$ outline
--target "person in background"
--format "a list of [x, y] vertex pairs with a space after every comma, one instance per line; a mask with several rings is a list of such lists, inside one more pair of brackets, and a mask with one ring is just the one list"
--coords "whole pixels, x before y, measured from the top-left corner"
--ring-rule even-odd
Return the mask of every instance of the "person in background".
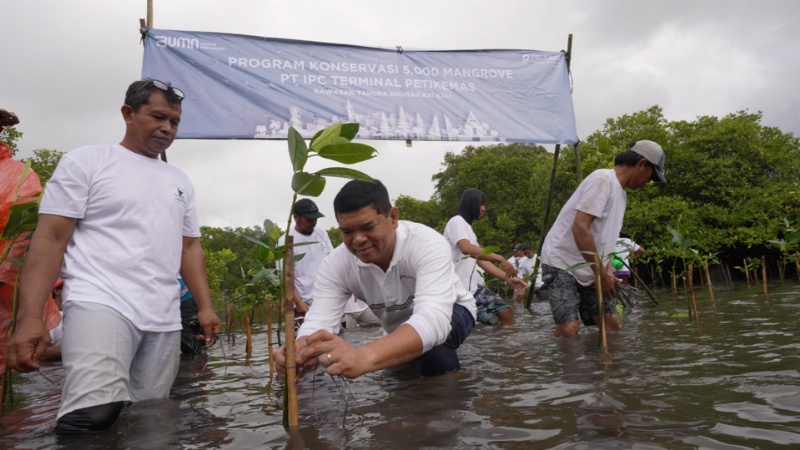
[[[613, 169], [597, 169], [584, 179], [561, 210], [554, 224], [546, 236], [542, 250], [542, 270], [544, 286], [556, 326], [554, 336], [559, 337], [575, 336], [579, 331], [581, 320], [587, 326], [599, 324], [600, 313], [604, 314], [606, 328], [611, 331], [623, 329], [623, 325], [615, 306], [616, 286], [622, 281], [613, 275], [612, 266], [608, 259], [613, 252], [621, 229], [626, 206], [627, 196], [625, 189], [639, 189], [650, 181], [665, 183], [664, 172], [665, 155], [660, 145], [650, 140], [640, 140], [629, 145], [626, 150], [616, 155]], [[604, 300], [604, 312], [599, 311], [595, 282], [598, 277], [600, 281]], [[570, 271], [566, 270], [584, 261], [589, 265]], [[596, 256], [602, 260], [600, 265], [595, 264]]]
[[[386, 187], [378, 179], [373, 182], [353, 180], [346, 184], [335, 197], [334, 210], [344, 242], [323, 261], [318, 273], [314, 293], [315, 299], [296, 338], [296, 363], [300, 376], [322, 364], [328, 374], [355, 378], [367, 373], [419, 360], [421, 376], [435, 376], [457, 371], [461, 367], [456, 351], [474, 328], [476, 307], [474, 299], [463, 286], [454, 272], [448, 244], [438, 232], [424, 225], [398, 219], [398, 210], [391, 205]], [[381, 322], [385, 335], [361, 347], [355, 347], [337, 335], [345, 307], [353, 295], [367, 303]], [[286, 364], [285, 345], [274, 352], [278, 373], [283, 377]]]
[[632, 254], [633, 259], [644, 254], [646, 250], [633, 241], [624, 233], [620, 233], [619, 239], [617, 240], [613, 255], [612, 264], [614, 276], [622, 280], [622, 284], [628, 286], [631, 273], [629, 269], [628, 257]]
[[[50, 361], [61, 361], [61, 349], [60, 345], [63, 337], [63, 314], [62, 318], [57, 325], [49, 330], [49, 333], [51, 340], [49, 345], [42, 355], [41, 360]], [[52, 290], [51, 295], [57, 307], [61, 310], [63, 299], [62, 295], [63, 287], [63, 281], [60, 277], [54, 285]]]
[[[471, 223], [483, 217], [486, 211], [485, 193], [477, 189], [468, 189], [463, 192], [457, 214], [448, 221], [443, 234], [451, 248], [451, 255], [455, 270], [461, 281], [475, 297], [478, 308], [478, 321], [487, 324], [511, 325], [515, 323], [513, 309], [506, 304], [501, 297], [484, 286], [483, 278], [476, 271], [477, 266], [498, 279], [507, 281], [513, 289], [526, 289], [528, 284], [518, 277], [518, 269], [502, 256], [495, 253], [481, 255], [483, 248], [479, 245]], [[493, 264], [498, 263], [500, 268]]]
[[351, 330], [359, 327], [380, 326], [381, 322], [375, 315], [364, 301], [354, 296], [353, 297], [352, 301], [348, 301], [345, 307], [343, 319], [345, 328]]
[[173, 143], [181, 119], [183, 91], [158, 80], [141, 80], [129, 85], [121, 111], [126, 131], [120, 144], [85, 146], [63, 155], [42, 197], [37, 224], [21, 274], [17, 329], [8, 346], [8, 363], [15, 370], [26, 372], [38, 369], [40, 357], [51, 341], [41, 313], [60, 272], [63, 279], [64, 332], [61, 348], [65, 378], [55, 430], [60, 434], [92, 433], [109, 429], [116, 421], [125, 403], [167, 398], [178, 371], [180, 355], [180, 312], [176, 274], [182, 277], [198, 302], [198, 316], [206, 346], [212, 345], [221, 326], [211, 304], [192, 183], [181, 170], [157, 158]]
[[[318, 219], [324, 216], [313, 201], [309, 199], [301, 199], [296, 201], [293, 210], [294, 227], [289, 230], [289, 234], [294, 237], [294, 255], [305, 255], [300, 259], [295, 261], [294, 270], [294, 297], [293, 301], [295, 310], [295, 329], [297, 330], [302, 323], [309, 308], [313, 303], [313, 294], [315, 278], [324, 258], [332, 252], [333, 246], [326, 232], [320, 228], [316, 227]], [[282, 235], [278, 241], [279, 245], [285, 245], [285, 235]], [[282, 261], [278, 261], [277, 268], [281, 268]], [[302, 243], [310, 243], [307, 245], [297, 245]]]
[[182, 355], [194, 357], [205, 354], [205, 347], [203, 337], [203, 331], [197, 319], [198, 306], [195, 300], [182, 278], [178, 278], [180, 289], [180, 309], [182, 330], [181, 331], [181, 341], [180, 346]]

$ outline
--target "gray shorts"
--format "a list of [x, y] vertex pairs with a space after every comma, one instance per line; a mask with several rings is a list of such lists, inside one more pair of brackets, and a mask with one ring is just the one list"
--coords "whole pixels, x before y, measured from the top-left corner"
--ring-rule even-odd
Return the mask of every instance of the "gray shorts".
[[[569, 273], [564, 270], [542, 264], [543, 283], [542, 292], [549, 302], [555, 323], [560, 324], [574, 320], [581, 320], [583, 324], [587, 326], [596, 325], [593, 317], [599, 315], [596, 287], [594, 283], [588, 286], [583, 286]], [[616, 314], [616, 299], [604, 299], [604, 310], [606, 314]]]
[[85, 302], [65, 302], [64, 307], [64, 334], [62, 342], [62, 359], [65, 372], [65, 381], [62, 393], [62, 401], [58, 417], [78, 409], [120, 401], [138, 401], [167, 398], [177, 373], [180, 359], [180, 330], [169, 332], [147, 332], [139, 330], [116, 310], [100, 304]]

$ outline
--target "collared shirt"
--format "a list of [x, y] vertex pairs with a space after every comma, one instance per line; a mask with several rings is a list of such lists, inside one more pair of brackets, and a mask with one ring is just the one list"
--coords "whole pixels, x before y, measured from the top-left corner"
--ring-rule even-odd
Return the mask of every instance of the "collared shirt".
[[374, 264], [363, 263], [343, 245], [336, 248], [323, 262], [318, 272], [314, 292], [314, 303], [305, 317], [305, 321], [298, 331], [298, 338], [322, 329], [337, 335], [340, 325], [340, 319], [352, 294], [366, 302], [378, 318], [387, 334], [392, 332], [404, 323], [413, 327], [423, 340], [423, 353], [445, 341], [450, 331], [450, 321], [454, 304], [458, 303], [468, 309], [475, 319], [476, 309], [474, 298], [461, 284], [454, 272], [449, 246], [442, 236], [429, 227], [409, 221], [399, 221], [395, 234], [395, 244], [393, 256], [386, 272]]

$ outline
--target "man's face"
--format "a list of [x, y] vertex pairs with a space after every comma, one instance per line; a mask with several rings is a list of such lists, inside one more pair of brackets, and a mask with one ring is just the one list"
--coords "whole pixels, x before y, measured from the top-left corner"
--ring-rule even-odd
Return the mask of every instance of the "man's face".
[[478, 219], [480, 219], [484, 217], [486, 211], [486, 207], [485, 204], [481, 203], [479, 211], [479, 214]]
[[383, 270], [387, 270], [393, 255], [395, 244], [395, 230], [398, 225], [398, 212], [397, 208], [391, 208], [388, 216], [380, 215], [373, 207], [369, 205], [355, 211], [344, 213], [339, 213], [337, 219], [344, 243], [347, 249], [363, 262], [375, 264]]
[[637, 163], [634, 167], [634, 174], [631, 179], [630, 188], [635, 190], [640, 188], [650, 181], [655, 173], [655, 169], [650, 162], [643, 158], [637, 162]]
[[513, 251], [513, 256], [519, 258], [523, 257], [524, 255], [524, 254], [523, 250], [519, 249]]
[[161, 92], [157, 90], [151, 93], [148, 103], [142, 106], [135, 113], [129, 105], [122, 106], [122, 113], [127, 126], [124, 142], [136, 153], [152, 158], [156, 158], [171, 145], [176, 135], [181, 117], [181, 108], [180, 104], [172, 105], [167, 102]]
[[302, 215], [298, 215], [294, 215], [295, 223], [295, 230], [304, 235], [311, 235], [317, 223], [317, 219], [310, 219]]
[[529, 257], [527, 258], [532, 258], [534, 255], [533, 251], [531, 249], [527, 249], [523, 251], [524, 256]]

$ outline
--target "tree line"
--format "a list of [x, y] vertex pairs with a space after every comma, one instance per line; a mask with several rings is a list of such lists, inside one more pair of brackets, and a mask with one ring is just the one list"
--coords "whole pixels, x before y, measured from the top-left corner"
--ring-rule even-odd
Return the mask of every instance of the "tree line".
[[[472, 225], [481, 243], [500, 247], [503, 254], [509, 255], [514, 244], [526, 242], [537, 248], [543, 229], [548, 230], [559, 211], [584, 176], [596, 169], [613, 167], [613, 157], [635, 140], [648, 139], [660, 143], [666, 152], [666, 186], [650, 184], [629, 194], [623, 231], [648, 250], [646, 262], [673, 268], [676, 260], [693, 256], [740, 269], [748, 261], [756, 265], [763, 255], [771, 262], [770, 274], [792, 265], [799, 249], [794, 241], [800, 228], [800, 203], [797, 195], [800, 178], [800, 140], [789, 133], [763, 125], [761, 112], [739, 111], [723, 117], [701, 116], [692, 121], [668, 121], [658, 105], [648, 109], [606, 120], [603, 126], [581, 142], [576, 151], [567, 146], [558, 157], [549, 223], [543, 222], [554, 156], [540, 145], [509, 143], [466, 147], [459, 153], [446, 153], [441, 170], [432, 177], [436, 187], [430, 199], [417, 199], [401, 194], [395, 201], [402, 219], [423, 223], [441, 232], [449, 218], [456, 214], [462, 191], [477, 187], [487, 195], [487, 216]], [[215, 302], [221, 302], [250, 283], [247, 273], [258, 268], [255, 246], [242, 235], [260, 238], [265, 230], [259, 226], [240, 228], [201, 227], [201, 239], [206, 255], [210, 283]], [[28, 159], [44, 184], [48, 180], [63, 152], [41, 149]], [[12, 145], [22, 134], [10, 126], [1, 136]], [[334, 245], [342, 242], [337, 229], [327, 230]]]

